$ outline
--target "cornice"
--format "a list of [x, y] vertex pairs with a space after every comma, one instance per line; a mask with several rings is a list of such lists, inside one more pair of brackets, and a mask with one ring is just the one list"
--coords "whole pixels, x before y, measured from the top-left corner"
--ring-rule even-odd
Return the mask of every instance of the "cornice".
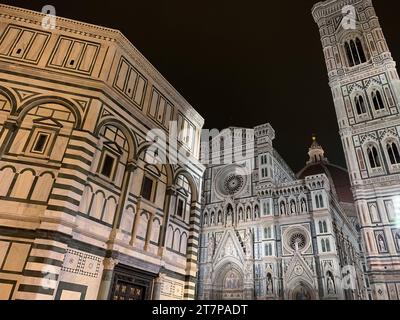
[[[119, 30], [104, 27], [60, 17], [57, 16], [57, 21], [56, 30], [63, 32], [72, 33], [81, 36], [88, 37], [112, 43], [123, 51], [128, 57], [132, 59], [139, 68], [146, 72], [149, 77], [157, 84], [158, 88], [163, 90], [173, 100], [178, 108], [192, 121], [199, 127], [203, 127], [204, 123], [204, 119], [190, 104], [165, 78], [140, 52]], [[41, 20], [45, 15], [42, 13], [6, 5], [0, 4], [0, 18], [36, 25], [41, 28]]]

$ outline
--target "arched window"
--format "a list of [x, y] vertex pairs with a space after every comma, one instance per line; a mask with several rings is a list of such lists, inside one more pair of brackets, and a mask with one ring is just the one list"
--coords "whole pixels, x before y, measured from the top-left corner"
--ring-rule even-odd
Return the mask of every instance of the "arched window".
[[322, 252], [326, 252], [326, 248], [325, 241], [323, 238], [321, 241], [322, 248]]
[[272, 244], [266, 244], [265, 247], [265, 256], [271, 256], [273, 255], [272, 250]]
[[322, 195], [320, 195], [322, 194], [318, 195], [320, 208], [323, 208], [324, 207], [324, 203]]
[[392, 165], [399, 164], [400, 164], [400, 156], [399, 149], [396, 143], [394, 142], [389, 142], [387, 145], [387, 151]]
[[345, 47], [346, 55], [348, 59], [349, 66], [352, 67], [354, 66], [354, 62], [353, 60], [351, 51], [350, 46], [348, 42], [345, 42]]
[[319, 198], [317, 194], [315, 197], [316, 207], [317, 209], [320, 208]]
[[324, 220], [323, 225], [323, 232], [326, 233], [328, 232], [326, 220], [325, 222]]
[[355, 97], [355, 102], [357, 113], [358, 115], [362, 115], [366, 113], [366, 109], [364, 99], [361, 95], [359, 95]]
[[359, 38], [355, 38], [357, 39], [355, 40], [357, 49], [360, 59], [361, 63], [365, 63], [367, 61], [366, 58], [364, 50], [361, 42]]
[[381, 92], [378, 90], [374, 90], [371, 94], [372, 99], [375, 110], [378, 111], [384, 109], [385, 109], [385, 107], [382, 96]]
[[357, 36], [357, 38], [346, 41], [344, 45], [346, 54], [348, 61], [349, 66], [352, 67], [366, 62], [366, 56], [360, 39]]
[[367, 150], [369, 160], [371, 168], [376, 168], [381, 167], [381, 165], [379, 157], [378, 152], [375, 146], [369, 146]]
[[327, 239], [325, 240], [326, 244], [326, 251], [329, 252], [331, 251], [330, 244], [330, 243], [329, 239]]
[[323, 226], [321, 220], [319, 223], [319, 232], [321, 233], [325, 232], [323, 230]]
[[272, 237], [271, 227], [265, 227], [264, 230], [264, 237], [267, 239], [271, 239]]

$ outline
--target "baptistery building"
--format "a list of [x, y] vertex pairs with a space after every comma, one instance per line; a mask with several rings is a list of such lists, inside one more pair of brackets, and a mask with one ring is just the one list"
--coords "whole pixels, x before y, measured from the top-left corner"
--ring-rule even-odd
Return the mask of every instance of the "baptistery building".
[[[194, 299], [196, 283], [198, 236], [200, 221], [200, 188], [204, 168], [199, 162], [200, 133], [204, 120], [119, 31], [57, 17], [53, 26], [43, 26], [45, 15], [0, 4], [0, 299], [70, 299], [77, 300], [91, 299], [135, 300], [148, 299]], [[175, 123], [176, 138], [167, 156], [152, 148], [154, 140], [169, 137], [170, 123]], [[164, 160], [180, 149], [190, 161], [182, 162]]]

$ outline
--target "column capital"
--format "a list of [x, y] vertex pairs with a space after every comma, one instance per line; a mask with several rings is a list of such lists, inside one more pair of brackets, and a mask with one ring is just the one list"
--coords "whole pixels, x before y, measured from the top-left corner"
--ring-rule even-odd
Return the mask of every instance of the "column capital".
[[13, 131], [17, 130], [18, 126], [18, 124], [17, 120], [13, 119], [9, 119], [4, 122], [4, 127], [9, 130], [12, 131]]
[[127, 171], [132, 173], [132, 172], [136, 171], [136, 170], [138, 167], [137, 163], [131, 160], [129, 160], [126, 166], [126, 169]]
[[119, 262], [118, 260], [111, 258], [105, 258], [103, 261], [104, 269], [106, 270], [108, 270], [112, 271]]

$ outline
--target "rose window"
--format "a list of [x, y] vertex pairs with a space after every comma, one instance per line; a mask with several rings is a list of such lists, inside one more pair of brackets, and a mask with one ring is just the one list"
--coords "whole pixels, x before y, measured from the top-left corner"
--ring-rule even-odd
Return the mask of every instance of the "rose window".
[[304, 234], [300, 233], [294, 233], [290, 238], [290, 247], [295, 250], [296, 250], [296, 247], [300, 250], [304, 249], [306, 245], [306, 238]]
[[242, 189], [244, 184], [244, 180], [242, 176], [232, 174], [227, 177], [226, 178], [224, 182], [224, 188], [226, 192], [227, 193], [232, 195], [237, 193]]

